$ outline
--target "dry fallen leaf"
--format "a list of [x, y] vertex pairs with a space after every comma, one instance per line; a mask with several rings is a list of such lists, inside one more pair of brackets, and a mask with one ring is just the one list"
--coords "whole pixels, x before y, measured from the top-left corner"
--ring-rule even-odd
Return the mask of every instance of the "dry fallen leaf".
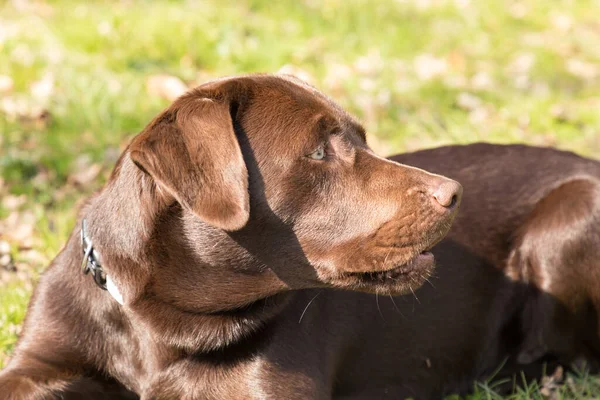
[[481, 124], [487, 121], [490, 117], [490, 110], [486, 107], [480, 107], [473, 109], [469, 114], [469, 121], [473, 124]]
[[17, 243], [20, 249], [31, 248], [33, 244], [33, 234], [36, 221], [35, 215], [29, 210], [21, 212], [13, 211], [2, 221], [2, 225], [0, 225], [0, 231], [8, 241]]
[[370, 135], [368, 138], [368, 143], [370, 148], [377, 154], [381, 156], [385, 156], [390, 155], [391, 150], [391, 146], [383, 140], [375, 135]]
[[215, 74], [205, 70], [199, 70], [196, 75], [196, 77], [194, 81], [190, 83], [190, 87], [195, 87], [218, 78], [218, 75], [215, 75]]
[[33, 82], [30, 86], [30, 90], [32, 97], [39, 101], [46, 102], [52, 95], [54, 91], [54, 79], [52, 74], [46, 74], [40, 80]]
[[481, 107], [482, 103], [480, 98], [472, 94], [466, 92], [462, 92], [458, 94], [456, 101], [459, 107], [470, 111], [475, 109]]
[[51, 115], [45, 107], [40, 104], [33, 102], [30, 98], [20, 97], [5, 96], [0, 99], [0, 112], [6, 115], [8, 119], [13, 121], [17, 120], [23, 124], [33, 124], [35, 128], [42, 129], [46, 127], [50, 120]]
[[17, 196], [15, 195], [9, 194], [3, 197], [2, 204], [3, 208], [7, 209], [7, 210], [11, 211], [15, 210], [25, 204], [25, 203], [27, 199], [25, 195], [21, 195]]
[[68, 181], [73, 184], [81, 186], [85, 186], [94, 181], [98, 176], [102, 169], [100, 164], [95, 163], [88, 166], [79, 170], [73, 174], [69, 175]]
[[482, 71], [478, 71], [471, 79], [471, 85], [476, 89], [492, 89], [495, 85], [493, 79], [488, 72]]
[[0, 255], [10, 254], [10, 245], [8, 242], [4, 240], [0, 240]]
[[0, 287], [4, 284], [8, 283], [13, 277], [13, 275], [11, 272], [0, 269]]
[[551, 106], [550, 111], [550, 115], [555, 119], [560, 122], [567, 122], [571, 117], [568, 112], [565, 106], [564, 106], [560, 104], [555, 104]]
[[569, 59], [566, 64], [566, 68], [568, 72], [582, 79], [586, 80], [590, 80], [596, 78], [600, 73], [600, 67], [596, 64], [577, 59]]
[[377, 50], [370, 50], [367, 55], [358, 57], [354, 63], [354, 69], [361, 74], [368, 75], [375, 75], [379, 73], [386, 65], [379, 51]]
[[564, 371], [562, 367], [558, 366], [555, 370], [551, 376], [546, 376], [542, 378], [540, 392], [544, 398], [551, 400], [555, 400], [559, 399], [559, 395], [558, 390], [564, 381]]
[[186, 92], [188, 88], [182, 80], [174, 76], [166, 75], [154, 75], [147, 78], [146, 85], [147, 92], [151, 95], [160, 97], [168, 100], [173, 101]]
[[343, 87], [344, 83], [350, 79], [353, 74], [353, 70], [348, 65], [340, 63], [333, 63], [327, 66], [327, 71], [324, 80], [324, 84], [328, 89], [333, 91], [338, 90]]
[[419, 80], [425, 81], [433, 79], [442, 75], [446, 73], [448, 69], [448, 65], [445, 59], [436, 57], [430, 54], [421, 54], [414, 59], [413, 64], [414, 71], [417, 76]]
[[45, 265], [48, 261], [45, 256], [41, 253], [33, 249], [25, 249], [19, 253], [19, 258], [26, 262], [28, 265], [37, 266], [41, 266]]
[[515, 18], [517, 19], [521, 19], [525, 17], [528, 13], [529, 11], [528, 7], [524, 4], [520, 2], [514, 2], [508, 9], [509, 13]]
[[296, 66], [290, 64], [286, 64], [280, 68], [277, 72], [277, 74], [281, 74], [290, 75], [294, 76], [304, 81], [309, 84], [314, 84], [315, 82], [314, 77], [308, 72]]
[[14, 84], [13, 80], [10, 76], [4, 75], [0, 75], [0, 93], [6, 93], [12, 91]]
[[535, 54], [527, 52], [517, 55], [508, 66], [509, 71], [514, 74], [525, 74], [529, 73], [531, 69], [536, 63], [536, 58]]
[[0, 255], [0, 268], [4, 269], [9, 270], [11, 269], [11, 265], [12, 261], [11, 256], [10, 254], [2, 254], [4, 255]]
[[562, 32], [566, 32], [570, 30], [572, 28], [573, 24], [573, 20], [571, 16], [564, 14], [556, 14], [551, 17], [551, 22], [554, 27], [558, 30]]

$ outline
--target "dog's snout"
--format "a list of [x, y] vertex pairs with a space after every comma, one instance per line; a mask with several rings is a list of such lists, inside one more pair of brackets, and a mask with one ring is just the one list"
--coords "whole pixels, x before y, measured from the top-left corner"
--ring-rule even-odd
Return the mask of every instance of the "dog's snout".
[[457, 206], [460, 202], [462, 195], [463, 190], [461, 185], [457, 182], [449, 179], [444, 179], [437, 187], [433, 189], [432, 195], [436, 203], [443, 207], [447, 209], [451, 209]]

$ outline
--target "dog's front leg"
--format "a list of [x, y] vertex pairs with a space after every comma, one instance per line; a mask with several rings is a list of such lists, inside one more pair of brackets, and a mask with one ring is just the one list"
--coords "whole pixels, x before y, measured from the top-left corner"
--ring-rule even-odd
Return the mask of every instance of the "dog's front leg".
[[64, 371], [49, 364], [43, 364], [34, 360], [25, 360], [25, 361], [12, 366], [0, 372], [0, 398], [8, 400], [49, 400], [63, 398], [59, 395], [74, 382], [79, 378], [71, 373]]

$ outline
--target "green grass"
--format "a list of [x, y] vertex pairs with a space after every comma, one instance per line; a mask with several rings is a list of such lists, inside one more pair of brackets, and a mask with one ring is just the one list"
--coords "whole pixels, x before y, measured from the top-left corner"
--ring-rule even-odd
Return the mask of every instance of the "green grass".
[[9, 284], [4, 285], [0, 294], [0, 328], [0, 348], [5, 352], [10, 351], [14, 344], [16, 335], [18, 334], [20, 325], [24, 317], [31, 291], [31, 285], [24, 282], [14, 281]]
[[[0, 222], [29, 211], [34, 217], [32, 244], [25, 246], [11, 235], [12, 227], [0, 226], [0, 239], [9, 241], [19, 273], [0, 284], [0, 367], [13, 346], [32, 285], [41, 270], [59, 250], [72, 227], [78, 203], [103, 183], [123, 145], [169, 102], [147, 93], [146, 80], [154, 74], [171, 74], [190, 84], [224, 75], [253, 72], [275, 72], [284, 66], [308, 75], [313, 83], [363, 120], [376, 150], [386, 154], [445, 144], [477, 141], [518, 142], [555, 146], [593, 157], [600, 157], [600, 24], [600, 3], [592, 0], [490, 0], [486, 1], [464, 0], [332, 0], [150, 1], [113, 1], [79, 2], [61, 0], [44, 2], [0, 2], [0, 75], [10, 76], [15, 88], [0, 94], [0, 199], [24, 194], [26, 202], [17, 208], [0, 200]], [[82, 185], [73, 184], [73, 174], [96, 163], [102, 168], [97, 178]], [[25, 115], [36, 107], [46, 110], [51, 117], [44, 120], [11, 113], [9, 104], [22, 103]], [[600, 394], [595, 377], [572, 377], [576, 387]], [[31, 84], [50, 77], [53, 84], [46, 97], [37, 95]], [[471, 399], [496, 399], [489, 386], [479, 386]], [[39, 256], [33, 260], [21, 248], [31, 246]], [[574, 398], [574, 390], [565, 385], [563, 398]], [[515, 394], [516, 398], [536, 397], [537, 388], [529, 388], [533, 394]]]

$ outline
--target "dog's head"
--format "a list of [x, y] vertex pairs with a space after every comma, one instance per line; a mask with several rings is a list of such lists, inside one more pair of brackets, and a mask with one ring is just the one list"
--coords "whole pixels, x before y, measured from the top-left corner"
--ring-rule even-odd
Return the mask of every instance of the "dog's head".
[[458, 209], [462, 190], [459, 184], [446, 178], [381, 158], [368, 148], [363, 127], [336, 104], [312, 87], [294, 78], [258, 75], [213, 81], [192, 90], [177, 100], [134, 139], [129, 148], [130, 158], [153, 183], [154, 204], [164, 204], [177, 219], [159, 218], [155, 230], [155, 248], [161, 248], [162, 260], [154, 276], [162, 294], [176, 302], [183, 301], [182, 288], [201, 291], [203, 298], [218, 302], [225, 308], [236, 306], [285, 290], [315, 287], [333, 287], [370, 292], [400, 294], [418, 288], [432, 272], [435, 262], [428, 250], [446, 234]]

